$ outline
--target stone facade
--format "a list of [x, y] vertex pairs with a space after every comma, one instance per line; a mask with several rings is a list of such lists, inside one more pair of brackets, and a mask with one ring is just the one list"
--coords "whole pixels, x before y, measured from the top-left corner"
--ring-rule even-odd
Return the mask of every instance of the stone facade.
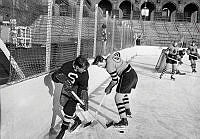
[[[149, 10], [149, 17], [146, 18], [149, 20], [158, 20], [156, 19], [163, 20], [173, 21], [176, 20], [194, 22], [198, 22], [200, 19], [200, 1], [198, 0], [91, 0], [92, 6], [101, 2], [106, 2], [104, 1], [110, 2], [111, 8], [114, 12], [116, 15], [116, 11], [117, 9], [119, 18], [127, 18], [131, 19], [131, 14], [133, 15], [132, 19], [136, 18], [136, 17], [140, 16], [141, 10], [146, 6]], [[128, 6], [128, 5], [132, 5], [133, 6]]]

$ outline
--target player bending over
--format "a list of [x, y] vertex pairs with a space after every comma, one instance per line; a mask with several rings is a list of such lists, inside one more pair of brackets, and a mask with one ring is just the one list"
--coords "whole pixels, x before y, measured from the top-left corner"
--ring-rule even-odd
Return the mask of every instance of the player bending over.
[[[105, 92], [106, 94], [110, 94], [113, 87], [118, 83], [115, 96], [115, 101], [119, 114], [121, 120], [113, 125], [116, 127], [128, 126], [128, 122], [127, 117], [131, 117], [131, 113], [129, 103], [128, 93], [129, 94], [131, 93], [131, 89], [134, 88], [135, 89], [137, 84], [138, 78], [137, 74], [131, 66], [131, 65], [121, 59], [119, 51], [110, 55], [105, 59], [101, 56], [100, 55], [96, 56], [95, 61], [94, 59], [93, 65], [97, 65], [99, 67], [105, 68], [112, 78], [112, 79], [108, 86], [106, 87]], [[119, 80], [118, 82], [118, 78], [120, 78]]]
[[55, 82], [59, 82], [63, 84], [63, 87], [61, 91], [60, 102], [61, 106], [63, 106], [64, 117], [59, 134], [57, 135], [56, 139], [62, 139], [65, 133], [65, 131], [69, 129], [70, 131], [74, 131], [81, 123], [81, 121], [77, 115], [75, 114], [76, 108], [78, 101], [72, 94], [72, 90], [76, 93], [78, 97], [83, 99], [85, 105], [82, 105], [82, 107], [85, 111], [88, 110], [88, 84], [89, 76], [87, 68], [89, 67], [89, 63], [85, 57], [80, 56], [75, 59], [75, 60], [67, 62], [62, 65], [60, 69], [52, 74], [52, 78]]
[[189, 59], [191, 63], [192, 72], [197, 72], [196, 69], [196, 61], [199, 57], [200, 59], [200, 56], [197, 49], [197, 46], [194, 41], [193, 41], [191, 45], [189, 46], [187, 50], [187, 54], [189, 55]]

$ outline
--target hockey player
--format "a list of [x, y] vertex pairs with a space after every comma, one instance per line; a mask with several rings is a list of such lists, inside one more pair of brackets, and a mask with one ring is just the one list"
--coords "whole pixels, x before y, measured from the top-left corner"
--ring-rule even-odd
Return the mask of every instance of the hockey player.
[[197, 49], [197, 44], [196, 46], [195, 41], [192, 41], [192, 44], [188, 47], [187, 52], [188, 56], [189, 54], [189, 59], [191, 63], [192, 72], [197, 72], [196, 69], [196, 61], [199, 57], [200, 59], [200, 56]]
[[[131, 65], [121, 59], [119, 51], [110, 55], [105, 59], [101, 56], [100, 55], [96, 56], [95, 60], [93, 61], [93, 65], [97, 65], [99, 67], [105, 68], [112, 78], [112, 79], [108, 86], [106, 87], [105, 92], [106, 94], [110, 94], [113, 87], [118, 83], [115, 96], [115, 101], [119, 114], [121, 120], [113, 125], [116, 127], [119, 127], [128, 126], [127, 116], [128, 117], [132, 116], [131, 115], [130, 107], [129, 104], [129, 100], [128, 96], [131, 92], [132, 87], [133, 88], [135, 89], [137, 84], [138, 78], [137, 74], [131, 66]], [[118, 78], [120, 78], [119, 80], [118, 82]]]
[[[72, 90], [73, 91], [77, 94], [77, 96], [83, 99], [85, 103], [85, 105], [81, 105], [84, 110], [88, 110], [88, 84], [89, 76], [87, 68], [89, 67], [89, 63], [86, 58], [82, 57], [84, 56], [80, 56], [75, 59], [75, 60], [64, 63], [59, 70], [52, 74], [52, 78], [55, 82], [59, 82], [63, 84], [63, 87], [61, 91], [60, 102], [61, 106], [63, 106], [64, 117], [60, 132], [59, 133], [56, 138], [57, 139], [62, 139], [64, 135], [66, 130], [70, 127], [69, 131], [74, 131], [81, 123], [81, 121], [77, 115], [75, 114], [76, 108], [78, 101], [72, 94]], [[69, 125], [72, 124], [71, 126]]]
[[185, 54], [186, 50], [184, 49], [180, 50], [178, 52], [179, 57], [178, 62], [179, 60], [176, 72], [176, 74], [183, 75], [185, 75], [185, 73], [180, 72], [180, 70], [179, 69], [182, 64], [183, 64], [182, 59]]
[[[173, 77], [176, 71], [176, 65], [179, 57], [178, 53], [179, 49], [178, 44], [177, 42], [173, 42], [173, 44], [167, 48], [165, 52], [166, 52], [167, 57], [166, 61], [166, 65], [162, 72], [160, 76], [160, 80], [161, 79], [164, 73], [168, 70], [170, 64], [171, 65], [172, 65], [171, 79], [174, 80], [176, 79]], [[168, 51], [168, 55], [167, 53]]]
[[107, 40], [107, 28], [105, 24], [102, 24], [102, 33], [101, 31], [103, 45], [103, 54], [106, 54], [106, 50]]

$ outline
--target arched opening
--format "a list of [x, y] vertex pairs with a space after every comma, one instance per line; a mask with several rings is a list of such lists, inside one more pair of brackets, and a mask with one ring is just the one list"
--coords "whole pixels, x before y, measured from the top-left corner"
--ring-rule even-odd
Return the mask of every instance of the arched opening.
[[[175, 15], [176, 8], [177, 9], [175, 4], [170, 2], [166, 3], [164, 6], [163, 4], [162, 11], [162, 19], [166, 21], [171, 21], [172, 18], [176, 16]], [[173, 14], [174, 16], [172, 16]]]
[[56, 0], [55, 3], [56, 4], [60, 5], [59, 6], [59, 15], [62, 16], [71, 16], [72, 10], [72, 8], [70, 4], [67, 0]]
[[144, 2], [141, 6], [141, 12], [142, 10], [142, 9], [146, 9], [146, 7], [149, 11], [148, 16], [146, 16], [142, 15], [142, 18], [147, 21], [150, 21], [151, 17], [153, 12], [151, 12], [155, 10], [155, 6], [154, 3], [150, 2]]
[[111, 15], [112, 9], [112, 5], [110, 1], [106, 0], [101, 0], [98, 5], [98, 8], [99, 6], [102, 10], [104, 15], [106, 15], [106, 11], [108, 11], [109, 15]]
[[192, 3], [188, 4], [186, 7], [185, 5], [184, 12], [184, 17], [186, 21], [191, 22], [197, 22], [198, 12], [199, 8], [198, 7], [195, 3]]
[[122, 11], [123, 14], [122, 18], [125, 19], [130, 19], [131, 15], [132, 8], [133, 6], [130, 1], [126, 0], [122, 2], [119, 6], [119, 7]]

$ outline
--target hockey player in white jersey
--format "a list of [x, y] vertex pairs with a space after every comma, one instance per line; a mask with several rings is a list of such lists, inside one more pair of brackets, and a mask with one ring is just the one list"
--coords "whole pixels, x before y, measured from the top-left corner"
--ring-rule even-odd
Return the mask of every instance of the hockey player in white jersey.
[[187, 54], [189, 55], [189, 59], [191, 63], [192, 72], [197, 72], [196, 69], [196, 61], [199, 57], [200, 59], [200, 56], [197, 49], [197, 44], [196, 46], [195, 42], [194, 40], [190, 46], [189, 46], [187, 50]]
[[[114, 124], [115, 127], [119, 127], [128, 126], [128, 122], [127, 117], [131, 117], [131, 113], [129, 103], [129, 98], [128, 96], [131, 92], [131, 88], [135, 89], [137, 84], [138, 78], [138, 77], [135, 71], [131, 66], [131, 65], [121, 59], [119, 51], [108, 56], [106, 59], [99, 55], [97, 56], [96, 57], [93, 63], [93, 65], [97, 65], [99, 67], [105, 68], [112, 78], [112, 79], [108, 86], [106, 87], [105, 92], [106, 94], [110, 94], [112, 89], [116, 84], [117, 86], [115, 97], [115, 101], [118, 111], [119, 115], [121, 120], [119, 122], [115, 123]], [[118, 79], [119, 77], [119, 81]]]

